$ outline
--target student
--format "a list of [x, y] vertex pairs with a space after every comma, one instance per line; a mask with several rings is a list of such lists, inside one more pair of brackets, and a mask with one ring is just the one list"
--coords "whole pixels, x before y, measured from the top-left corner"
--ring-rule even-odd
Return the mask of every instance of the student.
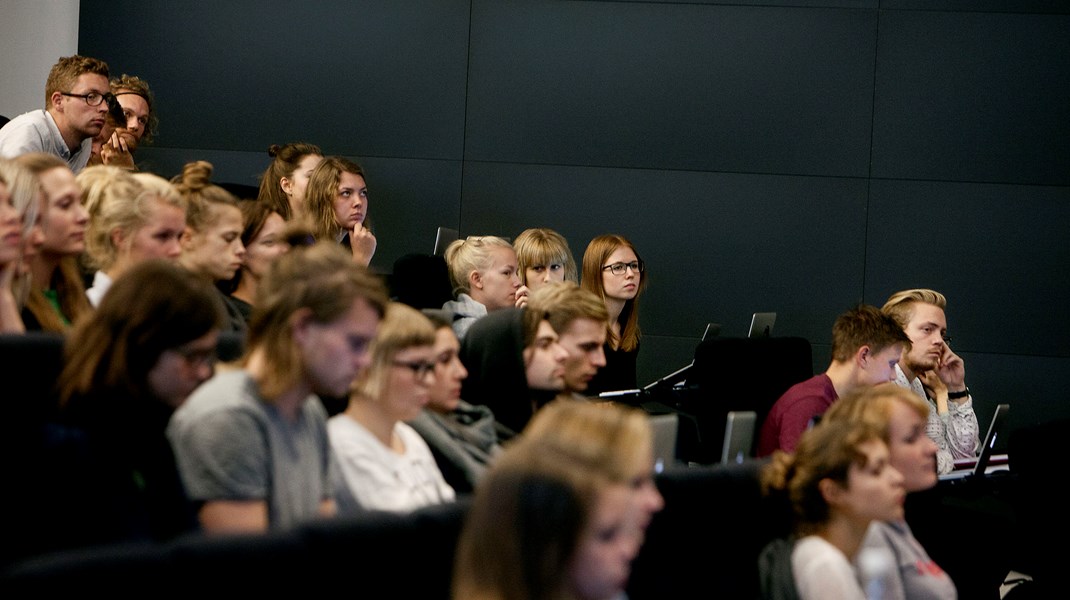
[[584, 289], [593, 292], [605, 302], [609, 315], [605, 350], [606, 364], [588, 384], [588, 395], [595, 395], [607, 391], [637, 388], [636, 362], [641, 336], [638, 321], [638, 309], [639, 299], [647, 284], [645, 266], [631, 242], [619, 235], [609, 234], [596, 237], [589, 244], [583, 255], [583, 273], [581, 284]]
[[549, 322], [559, 337], [559, 342], [568, 354], [565, 363], [564, 383], [566, 392], [582, 398], [586, 394], [590, 381], [596, 377], [599, 370], [606, 365], [604, 346], [607, 338], [605, 322], [609, 319], [606, 307], [599, 297], [571, 282], [546, 283], [530, 297], [529, 309], [546, 314]]
[[458, 338], [463, 340], [472, 324], [489, 313], [508, 307], [519, 307], [526, 303], [527, 289], [521, 285], [517, 270], [517, 258], [513, 247], [504, 239], [494, 236], [470, 236], [450, 243], [445, 252], [445, 257], [456, 299], [445, 303], [442, 308], [452, 313], [455, 319], [453, 327]]
[[536, 444], [521, 443], [507, 449], [478, 485], [459, 539], [454, 568], [452, 598], [459, 599], [555, 598], [585, 600], [609, 600], [621, 597], [629, 579], [631, 562], [639, 551], [643, 537], [636, 524], [630, 487], [573, 461], [554, 448]]
[[328, 474], [330, 449], [326, 429], [326, 414], [316, 395], [343, 396], [369, 360], [368, 351], [388, 301], [383, 283], [355, 264], [335, 243], [321, 244], [293, 248], [274, 262], [260, 286], [249, 327], [247, 347], [241, 369], [219, 374], [201, 386], [173, 416], [167, 431], [189, 496], [200, 504], [199, 519], [205, 531], [261, 531], [286, 528], [319, 516], [335, 514]]
[[763, 458], [778, 449], [791, 453], [803, 432], [840, 397], [860, 387], [871, 386], [894, 380], [896, 364], [910, 342], [896, 322], [876, 308], [862, 304], [838, 316], [832, 329], [832, 360], [825, 372], [792, 386], [775, 403], [761, 426], [757, 455]]
[[469, 374], [459, 356], [460, 344], [451, 327], [452, 317], [449, 313], [435, 309], [426, 309], [421, 312], [430, 319], [435, 328], [435, 340], [431, 359], [435, 366], [435, 379], [429, 390], [429, 400], [425, 409], [408, 423], [427, 443], [445, 480], [457, 494], [470, 494], [490, 463], [502, 452], [499, 435], [507, 436], [512, 432], [504, 432], [487, 406], [469, 404], [461, 398], [462, 384]]
[[28, 242], [28, 237], [38, 217], [43, 199], [37, 179], [31, 171], [12, 160], [0, 159], [0, 333], [22, 333], [26, 330], [20, 314], [20, 294], [16, 282], [24, 247]]
[[872, 521], [902, 519], [904, 494], [902, 475], [889, 464], [889, 452], [878, 431], [871, 424], [838, 421], [831, 423], [820, 423], [803, 434], [793, 454], [777, 451], [762, 469], [761, 480], [764, 492], [784, 499], [794, 513], [796, 538], [789, 542], [773, 542], [765, 549], [760, 563], [763, 580], [763, 598], [782, 597], [773, 590], [795, 590], [801, 600], [820, 600], [830, 598], [846, 600], [864, 600], [863, 584], [852, 563], [857, 557]]
[[316, 239], [320, 241], [331, 241], [340, 244], [351, 252], [354, 262], [364, 266], [369, 266], [378, 242], [369, 228], [365, 226], [369, 211], [369, 197], [363, 169], [355, 163], [342, 157], [332, 156], [323, 159], [312, 172], [306, 189], [305, 210]]
[[0, 129], [0, 156], [10, 158], [30, 153], [46, 153], [60, 158], [73, 173], [79, 172], [86, 166], [91, 154], [92, 140], [105, 125], [110, 94], [108, 64], [98, 59], [76, 55], [60, 58], [50, 70], [45, 87], [46, 106], [44, 110], [36, 110], [17, 116]]
[[[927, 402], [909, 390], [889, 383], [857, 391], [838, 400], [823, 417], [822, 422], [870, 423], [877, 428], [889, 449], [889, 464], [902, 474], [905, 491], [909, 493], [931, 489], [937, 484], [936, 465], [937, 446], [925, 433], [929, 410]], [[886, 600], [911, 599], [955, 600], [958, 594], [951, 578], [929, 556], [914, 536], [905, 518], [874, 521], [867, 534], [864, 546], [885, 551], [893, 555], [895, 567], [885, 582], [882, 598]]]
[[433, 358], [434, 327], [426, 317], [407, 305], [393, 302], [388, 307], [370, 351], [370, 363], [354, 383], [346, 411], [329, 419], [328, 429], [331, 445], [338, 467], [334, 472], [333, 487], [340, 514], [364, 510], [380, 510], [407, 512], [425, 506], [454, 501], [455, 492], [444, 480], [427, 445], [417, 432], [404, 422], [419, 415], [429, 400], [429, 390], [436, 376]]
[[114, 121], [109, 110], [105, 125], [93, 140], [93, 152], [88, 165], [101, 164], [115, 166], [129, 170], [137, 170], [132, 155], [142, 142], [151, 142], [158, 125], [154, 97], [147, 83], [141, 78], [124, 74], [119, 78], [112, 78], [109, 82], [111, 93], [123, 111], [124, 119], [118, 122]]
[[16, 161], [36, 175], [44, 195], [46, 208], [42, 211], [41, 228], [44, 240], [38, 251], [28, 260], [31, 277], [31, 291], [21, 315], [27, 330], [39, 330], [65, 333], [76, 320], [93, 311], [85, 292], [82, 273], [77, 260], [85, 249], [85, 235], [88, 222], [88, 213], [82, 203], [82, 195], [74, 174], [64, 161], [51, 154], [31, 153], [20, 156]]
[[[537, 313], [527, 308], [505, 308], [480, 318], [461, 342], [460, 358], [469, 374], [462, 384], [461, 396], [474, 404], [487, 406], [503, 426], [511, 432], [520, 432], [537, 410], [555, 398], [564, 388], [564, 362], [567, 356], [545, 314]], [[503, 441], [512, 435], [503, 434]]]
[[282, 216], [264, 201], [241, 201], [240, 206], [243, 223], [241, 240], [246, 252], [241, 266], [232, 280], [226, 283], [226, 288], [231, 289], [229, 299], [247, 322], [250, 317], [259, 282], [265, 275], [271, 263], [288, 250], [289, 246], [284, 239], [286, 224]]
[[265, 203], [287, 221], [303, 216], [305, 212], [305, 194], [310, 177], [316, 166], [324, 159], [319, 147], [312, 144], [298, 142], [281, 145], [271, 145], [268, 150], [268, 154], [273, 160], [261, 177], [258, 197], [259, 201]]
[[63, 524], [60, 534], [77, 544], [140, 540], [163, 541], [198, 528], [194, 511], [185, 494], [164, 430], [174, 410], [213, 373], [219, 329], [224, 321], [221, 303], [210, 285], [170, 262], [151, 258], [127, 269], [114, 283], [95, 313], [75, 327], [65, 345], [65, 364], [59, 379], [62, 422], [86, 435], [84, 444], [67, 445], [69, 463], [53, 476], [64, 480], [66, 510], [52, 517]]
[[543, 228], [534, 228], [523, 231], [512, 243], [517, 256], [519, 274], [522, 285], [526, 286], [532, 293], [544, 284], [552, 282], [570, 281], [578, 284], [578, 275], [575, 261], [565, 238], [555, 231]]
[[[206, 161], [195, 161], [185, 165], [181, 174], [171, 180], [176, 189], [187, 201], [187, 226], [181, 238], [182, 251], [178, 263], [213, 285], [232, 279], [243, 263], [246, 251], [241, 239], [242, 227], [242, 214], [236, 198], [223, 188], [209, 182], [214, 167]], [[246, 322], [240, 310], [220, 291], [228, 316], [227, 331], [243, 335], [246, 330]]]
[[86, 292], [93, 306], [98, 306], [113, 281], [133, 266], [145, 260], [156, 258], [177, 261], [182, 251], [180, 240], [186, 226], [186, 201], [166, 180], [149, 173], [131, 174], [120, 168], [100, 165], [88, 167], [76, 178], [82, 190], [84, 204], [90, 216], [86, 238], [86, 249], [90, 266], [97, 268], [92, 285]]
[[938, 446], [938, 473], [943, 474], [953, 470], [955, 459], [972, 458], [976, 456], [979, 443], [979, 428], [969, 389], [965, 382], [964, 361], [950, 349], [945, 312], [946, 298], [937, 291], [925, 289], [912, 289], [894, 293], [881, 309], [898, 322], [912, 343], [910, 350], [904, 353], [896, 367], [896, 383], [912, 390], [930, 404], [927, 433]]

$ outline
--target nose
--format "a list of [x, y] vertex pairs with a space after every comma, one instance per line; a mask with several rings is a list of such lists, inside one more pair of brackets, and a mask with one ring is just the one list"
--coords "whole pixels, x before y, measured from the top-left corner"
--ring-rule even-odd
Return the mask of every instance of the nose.
[[126, 125], [127, 129], [136, 134], [140, 131], [141, 126], [140, 121], [136, 115], [132, 114], [128, 116]]
[[174, 259], [181, 255], [181, 245], [178, 238], [176, 237], [167, 242], [165, 249], [165, 255], [169, 258]]
[[244, 245], [240, 240], [240, 238], [236, 239], [237, 245], [235, 251], [235, 255], [240, 258], [244, 257], [246, 253], [246, 249]]
[[89, 219], [89, 214], [87, 210], [84, 205], [79, 202], [76, 209], [77, 211], [77, 220], [78, 224], [86, 224]]
[[468, 374], [467, 370], [463, 364], [458, 358], [453, 358], [454, 366], [454, 375], [457, 380], [462, 380], [466, 379]]
[[555, 342], [554, 345], [555, 358], [555, 362], [562, 363], [568, 358], [568, 353], [566, 349], [559, 343]]
[[604, 351], [602, 346], [600, 346], [593, 351], [593, 357], [592, 364], [598, 367], [604, 367], [606, 364], [606, 360]]

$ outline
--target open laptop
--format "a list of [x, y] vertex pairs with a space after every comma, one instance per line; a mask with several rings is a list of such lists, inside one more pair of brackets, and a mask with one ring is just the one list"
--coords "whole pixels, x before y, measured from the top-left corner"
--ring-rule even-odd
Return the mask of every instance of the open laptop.
[[1009, 404], [999, 404], [996, 409], [985, 437], [982, 442], [980, 453], [975, 461], [965, 461], [965, 465], [956, 460], [956, 466], [964, 465], [938, 477], [940, 481], [951, 481], [963, 479], [984, 477], [992, 460], [994, 446], [1006, 420], [1006, 415], [1009, 410]]
[[448, 245], [452, 242], [458, 239], [459, 234], [458, 230], [444, 227], [438, 227], [437, 230], [433, 254], [437, 256], [443, 256]]
[[[651, 392], [660, 387], [670, 387], [683, 384], [689, 371], [694, 366], [694, 359], [689, 364], [644, 386], [642, 391]], [[718, 336], [720, 332], [721, 324], [710, 322], [706, 324], [700, 343]]]
[[653, 431], [655, 471], [660, 472], [667, 466], [674, 465], [676, 458], [676, 449], [679, 426], [679, 415], [675, 412], [665, 414], [653, 415], [649, 417]]
[[720, 463], [724, 464], [741, 463], [751, 456], [751, 451], [753, 444], [756, 421], [756, 411], [732, 411], [727, 413], [724, 439]]
[[748, 337], [752, 338], [759, 337], [771, 337], [773, 326], [775, 322], [777, 313], [773, 312], [755, 312], [753, 314], [748, 333]]

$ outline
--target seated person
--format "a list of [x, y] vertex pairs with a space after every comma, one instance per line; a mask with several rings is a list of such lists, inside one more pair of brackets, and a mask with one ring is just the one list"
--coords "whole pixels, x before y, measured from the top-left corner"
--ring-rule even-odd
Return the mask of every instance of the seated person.
[[840, 422], [820, 423], [803, 434], [793, 454], [777, 451], [763, 468], [760, 475], [763, 491], [784, 503], [794, 514], [795, 538], [773, 541], [763, 550], [759, 565], [764, 598], [792, 597], [793, 590], [801, 600], [862, 600], [866, 598], [862, 577], [852, 564], [860, 552], [870, 524], [874, 521], [902, 520], [904, 495], [902, 475], [889, 464], [889, 451], [874, 424]]
[[595, 237], [584, 251], [582, 287], [598, 296], [605, 302], [609, 317], [607, 324], [607, 339], [604, 350], [606, 364], [588, 384], [587, 395], [594, 396], [607, 391], [635, 389], [637, 385], [636, 363], [641, 334], [638, 322], [638, 303], [647, 283], [644, 264], [632, 243], [621, 235], [609, 234]]
[[[213, 166], [205, 161], [195, 161], [185, 165], [182, 173], [172, 179], [172, 183], [187, 203], [187, 227], [181, 238], [182, 251], [178, 259], [180, 265], [215, 286], [220, 282], [231, 280], [242, 265], [246, 251], [241, 238], [242, 228], [242, 215], [237, 199], [225, 189], [210, 182]], [[227, 331], [243, 335], [246, 330], [246, 321], [241, 312], [223, 292], [219, 291], [228, 315]]]
[[22, 268], [23, 248], [28, 244], [42, 207], [42, 197], [37, 179], [31, 171], [13, 160], [0, 158], [0, 334], [9, 333], [19, 334], [26, 331], [20, 312], [20, 272]]
[[242, 264], [232, 280], [228, 281], [224, 287], [229, 290], [229, 297], [231, 302], [248, 322], [255, 300], [257, 287], [272, 262], [289, 248], [282, 236], [287, 225], [282, 217], [267, 204], [260, 201], [247, 200], [240, 203], [243, 222], [241, 241], [245, 248], [245, 254]]
[[443, 309], [452, 313], [455, 319], [453, 327], [458, 338], [463, 340], [469, 328], [475, 321], [491, 312], [510, 307], [521, 306], [526, 302], [527, 289], [522, 287], [517, 271], [517, 258], [512, 246], [504, 239], [493, 236], [471, 236], [451, 242], [445, 252], [446, 262], [457, 299], [444, 304]]
[[578, 283], [577, 265], [565, 238], [555, 231], [543, 228], [526, 229], [514, 240], [513, 245], [517, 256], [518, 270], [522, 284], [533, 292], [546, 283], [566, 281]]
[[909, 388], [930, 403], [927, 434], [937, 445], [938, 473], [943, 474], [953, 471], [955, 459], [975, 458], [980, 443], [978, 422], [969, 390], [965, 382], [964, 361], [950, 349], [945, 312], [946, 298], [938, 292], [926, 289], [913, 289], [898, 292], [892, 295], [881, 309], [895, 319], [912, 342], [910, 351], [904, 353], [896, 368], [896, 384]]
[[199, 520], [207, 532], [245, 531], [252, 532], [289, 528], [306, 520], [336, 513], [329, 478], [330, 453], [326, 413], [316, 394], [342, 397], [370, 359], [368, 353], [387, 303], [385, 287], [379, 279], [353, 263], [349, 254], [333, 243], [294, 248], [273, 263], [258, 290], [241, 369], [220, 373], [201, 386], [173, 415], [167, 430], [188, 495], [200, 504]]
[[777, 400], [762, 424], [757, 451], [759, 457], [768, 456], [775, 450], [792, 451], [803, 432], [840, 397], [856, 389], [894, 380], [895, 366], [904, 350], [910, 343], [894, 320], [870, 305], [860, 305], [838, 316], [832, 331], [832, 361], [825, 372], [792, 386]]
[[271, 145], [268, 150], [268, 154], [273, 160], [261, 177], [259, 191], [257, 199], [269, 206], [287, 221], [302, 218], [305, 214], [305, 194], [310, 177], [315, 168], [324, 158], [319, 147], [312, 144], [298, 142], [281, 145]]
[[571, 282], [547, 283], [531, 295], [528, 309], [548, 315], [547, 319], [559, 337], [559, 342], [567, 353], [564, 378], [565, 392], [583, 398], [589, 383], [606, 364], [604, 346], [607, 336], [605, 324], [609, 317], [604, 303], [595, 295]]
[[404, 422], [417, 416], [428, 402], [430, 389], [436, 376], [433, 359], [434, 327], [426, 317], [407, 305], [391, 301], [370, 349], [370, 363], [354, 383], [345, 412], [330, 418], [327, 428], [337, 467], [332, 471], [332, 485], [339, 512], [343, 514], [366, 510], [408, 512], [425, 506], [453, 501], [456, 494], [443, 478], [428, 447], [419, 434]]
[[461, 346], [451, 327], [452, 317], [444, 311], [433, 309], [422, 310], [435, 327], [435, 340], [432, 357], [435, 367], [435, 380], [430, 389], [429, 401], [425, 409], [408, 423], [427, 443], [446, 481], [457, 494], [466, 494], [472, 491], [490, 463], [500, 454], [499, 432], [501, 428], [497, 423], [492, 412], [486, 406], [469, 404], [461, 398], [462, 384], [468, 374], [458, 355]]
[[143, 261], [155, 258], [176, 261], [181, 253], [180, 239], [186, 228], [186, 201], [166, 180], [149, 173], [131, 174], [117, 167], [100, 165], [87, 167], [77, 177], [90, 218], [87, 231], [86, 248], [90, 265], [97, 268], [92, 285], [86, 292], [91, 303], [97, 307], [113, 281], [128, 269]]
[[338, 243], [351, 252], [354, 261], [363, 266], [369, 266], [378, 242], [368, 226], [369, 198], [363, 169], [355, 163], [339, 156], [329, 156], [320, 161], [310, 175], [305, 194], [304, 210], [316, 240]]
[[460, 358], [469, 374], [462, 384], [461, 397], [474, 404], [487, 406], [503, 426], [514, 432], [520, 432], [538, 409], [564, 390], [564, 362], [567, 356], [545, 314], [539, 314], [527, 308], [505, 308], [478, 319], [461, 343]]

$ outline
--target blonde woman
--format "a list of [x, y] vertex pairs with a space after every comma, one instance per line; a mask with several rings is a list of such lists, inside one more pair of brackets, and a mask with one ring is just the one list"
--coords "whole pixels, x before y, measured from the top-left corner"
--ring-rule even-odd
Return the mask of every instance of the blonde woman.
[[12, 160], [0, 159], [0, 333], [21, 333], [25, 331], [25, 326], [19, 313], [21, 294], [16, 283], [24, 248], [30, 241], [31, 232], [35, 229], [43, 198], [39, 185], [32, 172]]
[[430, 389], [436, 379], [433, 358], [435, 331], [430, 321], [412, 307], [394, 302], [389, 305], [371, 349], [371, 363], [354, 384], [346, 411], [329, 419], [328, 431], [338, 467], [333, 487], [340, 511], [379, 510], [406, 512], [428, 505], [452, 501], [455, 496], [454, 490], [445, 482], [427, 445], [417, 432], [404, 422], [419, 415], [428, 402]]
[[578, 284], [578, 276], [576, 263], [566, 240], [562, 235], [553, 230], [544, 228], [532, 228], [524, 231], [514, 240], [513, 245], [516, 252], [521, 282], [533, 293], [543, 285], [552, 282], [570, 281]]
[[77, 177], [90, 218], [86, 242], [89, 265], [97, 269], [87, 295], [94, 306], [98, 305], [114, 280], [134, 265], [149, 259], [158, 258], [176, 262], [181, 253], [180, 239], [186, 227], [186, 202], [173, 186], [164, 179], [149, 173], [132, 174], [118, 167], [101, 165], [87, 167]]
[[516, 306], [525, 306], [527, 299], [527, 288], [521, 285], [518, 269], [516, 252], [508, 241], [496, 236], [471, 236], [452, 242], [445, 251], [445, 258], [456, 299], [445, 303], [442, 308], [454, 314], [454, 331], [459, 339], [463, 339], [469, 328], [476, 320], [495, 310]]

